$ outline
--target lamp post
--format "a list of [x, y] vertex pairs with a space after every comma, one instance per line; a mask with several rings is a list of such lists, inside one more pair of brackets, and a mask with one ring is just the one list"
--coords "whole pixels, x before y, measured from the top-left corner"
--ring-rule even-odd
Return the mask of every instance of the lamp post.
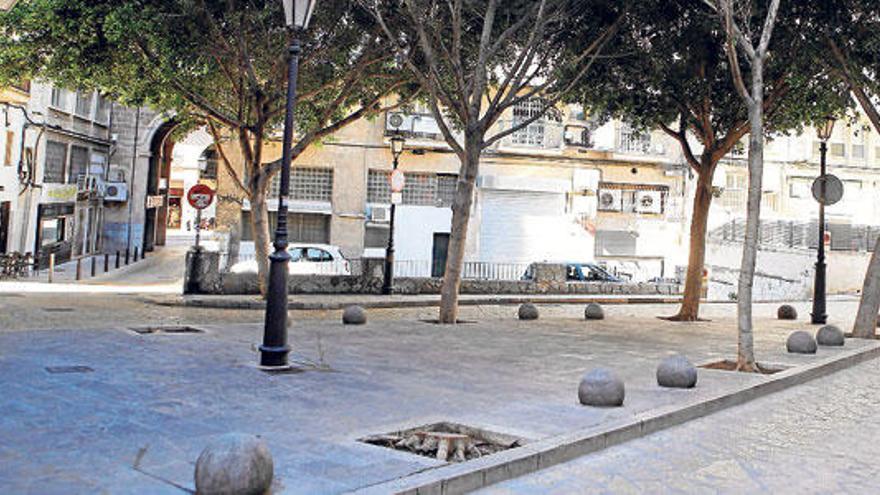
[[288, 368], [287, 356], [291, 348], [287, 344], [289, 263], [287, 221], [291, 158], [298, 65], [298, 61], [301, 49], [298, 37], [299, 32], [307, 27], [317, 0], [282, 0], [288, 29], [292, 31], [292, 38], [289, 49], [287, 99], [283, 135], [282, 162], [276, 228], [273, 246], [276, 250], [269, 256], [270, 267], [263, 342], [260, 348], [260, 365], [266, 369]]
[[[825, 194], [823, 181], [819, 204], [818, 245], [817, 260], [815, 266], [814, 292], [811, 316], [811, 323], [816, 324], [823, 324], [827, 323], [826, 304], [826, 286], [825, 241]], [[831, 136], [835, 122], [835, 117], [828, 116], [824, 118], [822, 123], [817, 128], [817, 135], [820, 141], [820, 177], [826, 177], [826, 166], [827, 142]]]
[[[394, 231], [396, 211], [396, 205], [394, 200], [392, 199], [390, 214], [390, 222], [389, 235], [386, 250], [384, 268], [384, 276], [382, 290], [382, 294], [388, 295], [392, 293], [393, 289], [393, 282], [394, 244]], [[390, 138], [391, 151], [393, 158], [392, 187], [392, 194], [395, 194], [394, 179], [398, 166], [399, 158], [403, 151], [405, 140], [401, 135], [396, 134]]]

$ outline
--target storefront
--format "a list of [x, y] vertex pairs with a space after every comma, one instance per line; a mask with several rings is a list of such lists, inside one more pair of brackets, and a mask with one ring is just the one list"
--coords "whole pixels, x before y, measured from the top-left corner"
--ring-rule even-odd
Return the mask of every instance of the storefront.
[[72, 251], [72, 235], [75, 226], [74, 222], [75, 204], [71, 203], [40, 204], [38, 208], [35, 251], [40, 269], [48, 267], [50, 255], [55, 254], [55, 263], [62, 263], [71, 259]]

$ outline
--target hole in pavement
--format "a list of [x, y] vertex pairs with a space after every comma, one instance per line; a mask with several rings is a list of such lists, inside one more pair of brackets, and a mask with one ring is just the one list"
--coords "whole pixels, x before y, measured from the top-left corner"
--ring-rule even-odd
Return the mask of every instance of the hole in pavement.
[[130, 328], [133, 332], [144, 335], [159, 334], [188, 334], [205, 333], [205, 330], [196, 327], [185, 325], [168, 325], [164, 326], [157, 326], [135, 327]]
[[93, 372], [93, 368], [87, 366], [81, 365], [69, 365], [65, 366], [48, 366], [44, 368], [48, 373], [57, 374], [84, 373]]
[[43, 311], [48, 312], [71, 312], [75, 311], [75, 309], [71, 307], [46, 307], [48, 308], [43, 308]]
[[361, 442], [406, 452], [447, 462], [463, 462], [524, 445], [526, 440], [518, 437], [451, 422], [441, 422], [388, 433], [370, 436], [357, 440]]
[[[700, 368], [733, 372], [737, 371], [737, 362], [732, 360], [722, 360], [718, 361], [712, 362], [697, 366]], [[776, 364], [762, 363], [757, 363], [759, 370], [759, 374], [771, 375], [785, 370], [790, 368], [790, 366]]]

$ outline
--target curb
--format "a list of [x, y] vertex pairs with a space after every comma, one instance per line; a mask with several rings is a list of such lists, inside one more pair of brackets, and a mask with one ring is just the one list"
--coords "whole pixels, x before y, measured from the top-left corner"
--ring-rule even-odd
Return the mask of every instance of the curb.
[[769, 376], [764, 381], [729, 394], [719, 394], [699, 402], [682, 406], [667, 406], [638, 414], [633, 418], [598, 427], [583, 429], [530, 443], [524, 446], [459, 464], [451, 464], [348, 492], [363, 495], [374, 495], [391, 493], [411, 495], [438, 494], [444, 495], [464, 493], [543, 469], [687, 422], [816, 379], [880, 356], [880, 343], [871, 342], [867, 347], [829, 358], [811, 364], [798, 366]]
[[[516, 305], [528, 302], [539, 304], [583, 304], [596, 303], [606, 305], [648, 304], [677, 304], [682, 301], [681, 297], [656, 297], [636, 296], [624, 298], [613, 298], [600, 296], [588, 297], [556, 298], [537, 296], [491, 297], [475, 299], [459, 299], [459, 306], [490, 305]], [[296, 310], [340, 310], [352, 305], [358, 305], [368, 309], [373, 308], [414, 308], [439, 307], [440, 301], [439, 297], [435, 299], [409, 300], [392, 300], [333, 302], [304, 302], [290, 301], [287, 309]], [[226, 300], [194, 299], [183, 297], [183, 299], [154, 301], [155, 304], [163, 306], [178, 306], [220, 309], [265, 309], [265, 302], [258, 300]]]

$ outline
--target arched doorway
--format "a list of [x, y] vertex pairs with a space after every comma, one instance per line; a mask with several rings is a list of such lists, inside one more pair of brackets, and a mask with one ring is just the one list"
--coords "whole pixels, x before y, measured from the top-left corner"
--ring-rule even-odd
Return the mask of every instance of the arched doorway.
[[168, 207], [169, 185], [173, 152], [175, 142], [171, 138], [171, 134], [178, 124], [175, 120], [167, 120], [154, 133], [150, 143], [149, 169], [147, 175], [145, 206], [144, 242], [143, 251], [153, 251], [155, 247], [165, 245], [166, 241], [166, 229], [168, 213]]

